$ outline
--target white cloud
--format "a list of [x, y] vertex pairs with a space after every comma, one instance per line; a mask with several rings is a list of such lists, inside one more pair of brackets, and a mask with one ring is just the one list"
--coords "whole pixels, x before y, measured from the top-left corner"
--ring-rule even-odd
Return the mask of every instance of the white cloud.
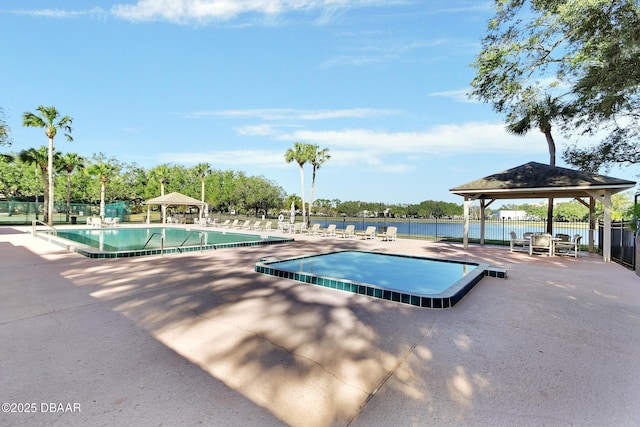
[[[287, 133], [286, 128], [254, 127], [252, 132], [244, 128], [242, 136], [266, 137], [278, 141], [303, 141], [329, 148], [332, 158], [327, 167], [373, 170], [389, 173], [401, 173], [413, 170], [421, 166], [427, 158], [435, 156], [448, 157], [455, 162], [455, 156], [492, 153], [503, 154], [514, 153], [543, 154], [547, 152], [547, 145], [541, 133], [533, 132], [523, 137], [512, 136], [506, 132], [503, 124], [473, 122], [462, 124], [441, 125], [422, 132], [389, 132], [364, 129], [354, 129], [319, 131], [295, 129]], [[282, 146], [276, 150], [253, 149], [205, 152], [187, 152], [165, 153], [160, 155], [160, 162], [175, 162], [189, 164], [207, 162], [232, 168], [250, 165], [268, 168], [279, 168], [286, 167]]]
[[24, 15], [45, 17], [52, 18], [73, 18], [90, 15], [104, 15], [108, 12], [100, 8], [93, 8], [88, 10], [73, 10], [51, 9], [23, 10], [14, 10], [6, 12], [17, 15]]
[[477, 103], [479, 102], [469, 97], [468, 94], [470, 91], [470, 89], [457, 89], [459, 90], [454, 90], [434, 92], [428, 94], [429, 96], [449, 98], [454, 100], [458, 102], [467, 103]]
[[229, 167], [252, 165], [261, 165], [273, 167], [282, 167], [286, 166], [284, 159], [284, 152], [276, 151], [250, 149], [245, 150], [210, 151], [204, 152], [175, 152], [161, 153], [157, 158], [163, 162], [186, 164], [195, 164], [205, 162], [217, 165], [225, 165]]
[[326, 21], [329, 15], [339, 10], [377, 6], [387, 6], [393, 2], [382, 0], [139, 0], [134, 4], [118, 4], [112, 10], [115, 15], [123, 19], [134, 21], [149, 21], [160, 20], [178, 23], [212, 21], [227, 21], [246, 14], [258, 14], [268, 17], [272, 17], [294, 12], [315, 13], [319, 14], [322, 21]]

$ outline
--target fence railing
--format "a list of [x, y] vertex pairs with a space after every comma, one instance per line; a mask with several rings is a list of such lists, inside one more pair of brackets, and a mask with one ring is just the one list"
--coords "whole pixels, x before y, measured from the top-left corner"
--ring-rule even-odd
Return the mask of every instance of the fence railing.
[[[636, 261], [635, 256], [635, 233], [630, 227], [632, 221], [611, 221], [611, 259], [629, 268], [634, 269]], [[599, 242], [603, 241], [604, 224], [599, 222], [598, 232]], [[600, 242], [598, 246], [601, 252], [603, 248]]]
[[[33, 220], [43, 220], [46, 209], [46, 204], [42, 202], [0, 201], [0, 225], [14, 225], [31, 224]], [[77, 223], [86, 223], [86, 217], [96, 216], [100, 214], [100, 206], [97, 204], [87, 204], [71, 203], [69, 211], [70, 220], [75, 216]], [[129, 202], [113, 202], [105, 205], [105, 217], [118, 217], [121, 222], [128, 221], [130, 213]], [[54, 203], [53, 223], [59, 224], [67, 222], [67, 208], [66, 203]]]
[[[319, 217], [312, 219], [312, 223], [318, 222], [324, 227], [332, 223], [336, 224], [338, 228], [343, 228], [350, 224], [355, 226], [357, 230], [364, 230], [368, 226], [376, 226], [379, 231], [383, 231], [389, 226], [397, 227], [399, 236], [410, 238], [433, 240], [462, 240], [464, 229], [464, 221], [460, 219], [444, 219], [440, 218], [428, 219], [368, 218], [352, 218]], [[508, 245], [510, 240], [510, 232], [514, 231], [519, 237], [525, 232], [546, 232], [546, 222], [542, 221], [516, 220], [485, 220], [485, 243]], [[571, 236], [580, 234], [584, 243], [588, 242], [589, 232], [589, 224], [585, 222], [553, 222], [553, 234], [567, 234]], [[469, 238], [471, 242], [479, 242], [480, 238], [481, 223], [478, 219], [469, 221]], [[598, 234], [594, 233], [597, 245]]]

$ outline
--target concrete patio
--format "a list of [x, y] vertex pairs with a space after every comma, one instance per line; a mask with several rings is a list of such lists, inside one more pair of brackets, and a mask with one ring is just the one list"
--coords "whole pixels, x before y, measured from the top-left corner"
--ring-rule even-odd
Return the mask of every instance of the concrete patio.
[[[91, 260], [25, 234], [26, 228], [3, 226], [0, 230], [0, 336], [0, 403], [13, 403], [17, 412], [0, 412], [0, 425], [78, 425], [349, 426], [421, 426], [426, 425], [497, 426], [639, 426], [640, 416], [640, 279], [631, 271], [587, 253], [582, 258], [534, 256], [509, 252], [508, 248], [471, 246], [465, 253], [460, 245], [401, 239], [393, 242], [300, 236], [293, 243], [154, 257]], [[341, 249], [354, 248], [479, 261], [507, 269], [508, 279], [484, 278], [460, 303], [450, 310], [430, 310], [258, 274], [253, 267], [262, 256], [286, 257]], [[62, 411], [69, 404], [80, 411]], [[26, 402], [35, 411], [24, 413]]]

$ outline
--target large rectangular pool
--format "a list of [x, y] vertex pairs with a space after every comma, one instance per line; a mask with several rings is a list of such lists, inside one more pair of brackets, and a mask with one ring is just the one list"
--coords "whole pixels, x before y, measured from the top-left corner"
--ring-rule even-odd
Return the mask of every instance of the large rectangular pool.
[[210, 250], [222, 248], [283, 243], [292, 242], [291, 238], [261, 235], [197, 229], [164, 227], [119, 227], [117, 228], [91, 229], [58, 229], [56, 233], [46, 232], [36, 232], [37, 235], [83, 255], [94, 258], [108, 258], [140, 256]]
[[255, 266], [257, 272], [294, 280], [304, 283], [312, 284], [427, 308], [451, 308], [486, 275], [505, 277], [495, 274], [490, 274], [491, 270], [487, 264], [403, 255], [348, 250], [293, 258], [284, 260], [264, 259]]

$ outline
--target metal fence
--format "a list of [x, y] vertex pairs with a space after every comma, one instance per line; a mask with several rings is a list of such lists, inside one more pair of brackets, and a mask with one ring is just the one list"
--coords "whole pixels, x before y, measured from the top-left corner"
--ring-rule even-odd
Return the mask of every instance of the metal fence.
[[[631, 269], [635, 269], [635, 233], [630, 227], [631, 221], [612, 221], [611, 226], [611, 259]], [[599, 222], [598, 232], [599, 238], [599, 242], [603, 241], [603, 234], [604, 226], [602, 222]], [[598, 246], [601, 252], [603, 248], [601, 243]]]
[[[0, 225], [12, 225], [31, 224], [33, 219], [43, 220], [46, 209], [46, 204], [42, 202], [0, 201]], [[71, 203], [69, 213], [71, 221], [81, 223], [86, 222], [86, 217], [96, 216], [100, 214], [100, 206], [96, 204], [85, 204]], [[105, 217], [118, 217], [120, 221], [124, 222], [129, 220], [130, 210], [129, 202], [116, 202], [105, 204]], [[67, 222], [67, 208], [66, 203], [54, 203], [53, 223], [59, 224]]]
[[[312, 223], [318, 222], [324, 227], [332, 223], [336, 224], [339, 229], [351, 224], [355, 226], [357, 230], [364, 230], [368, 226], [376, 226], [378, 231], [384, 231], [389, 226], [397, 227], [399, 236], [410, 238], [433, 240], [448, 240], [459, 241], [463, 239], [464, 223], [463, 219], [446, 219], [436, 218], [432, 219], [392, 218], [352, 218], [319, 217], [312, 219]], [[508, 245], [510, 241], [510, 232], [514, 231], [520, 238], [524, 232], [546, 232], [546, 222], [542, 221], [516, 220], [485, 220], [485, 243]], [[589, 226], [588, 222], [553, 222], [553, 234], [567, 234], [571, 236], [580, 233], [583, 242], [588, 242]], [[470, 220], [469, 227], [469, 238], [471, 242], [479, 242], [481, 225], [480, 220]], [[595, 239], [600, 237], [594, 233]]]

